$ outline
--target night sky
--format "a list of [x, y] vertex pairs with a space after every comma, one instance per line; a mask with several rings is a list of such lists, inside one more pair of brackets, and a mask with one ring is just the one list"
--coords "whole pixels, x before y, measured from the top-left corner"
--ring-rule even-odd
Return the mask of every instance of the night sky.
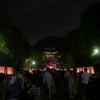
[[80, 14], [85, 8], [93, 3], [100, 1], [100, 0], [0, 0], [0, 7], [3, 11], [7, 13], [8, 16], [11, 20], [14, 26], [16, 26], [22, 29], [23, 33], [27, 40], [29, 42], [33, 45], [37, 43], [39, 40], [44, 38], [45, 37], [53, 35], [56, 36], [63, 36], [65, 35], [72, 30], [77, 28], [80, 24]]

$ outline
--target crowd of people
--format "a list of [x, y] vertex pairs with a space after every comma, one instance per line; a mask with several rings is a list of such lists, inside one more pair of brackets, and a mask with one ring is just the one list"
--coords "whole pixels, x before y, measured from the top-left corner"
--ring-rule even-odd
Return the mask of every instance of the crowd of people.
[[33, 70], [33, 73], [30, 73], [28, 69], [28, 68], [24, 67], [26, 68], [21, 68], [21, 66], [17, 63], [16, 63], [12, 65], [13, 69], [13, 72], [14, 74], [10, 76], [6, 75], [2, 73], [1, 72], [0, 79], [0, 100], [23, 100], [21, 99], [28, 100], [38, 100], [42, 99], [47, 98], [51, 99], [52, 95], [50, 94], [55, 93], [55, 87], [54, 76], [55, 78], [54, 72], [50, 71], [49, 67], [48, 69], [47, 67], [46, 71], [40, 71], [39, 69]]
[[4, 73], [0, 73], [0, 100], [45, 100], [46, 98], [50, 100], [52, 99], [54, 94], [58, 91], [58, 88], [61, 82], [63, 82], [63, 86], [66, 87], [66, 96], [67, 94], [70, 99], [74, 99], [76, 95], [77, 96], [81, 97], [81, 100], [100, 100], [96, 98], [100, 98], [100, 62], [97, 62], [94, 66], [95, 73], [93, 76], [92, 74], [87, 72], [87, 68], [83, 68], [85, 69], [81, 72], [77, 73], [77, 69], [73, 68], [73, 70], [70, 70], [68, 67], [67, 70], [58, 71], [54, 69], [50, 69], [47, 67], [45, 71], [41, 71], [38, 69], [34, 70], [31, 74], [27, 68], [21, 68], [21, 66], [17, 63], [16, 63], [12, 65], [13, 69], [14, 75], [13, 75], [9, 77], [8, 76], [3, 74]]

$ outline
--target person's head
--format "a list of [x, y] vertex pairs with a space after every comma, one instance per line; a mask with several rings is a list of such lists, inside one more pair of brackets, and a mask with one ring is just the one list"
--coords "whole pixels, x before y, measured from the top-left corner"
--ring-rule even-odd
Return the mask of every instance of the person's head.
[[84, 72], [87, 72], [87, 68], [84, 68]]
[[50, 67], [49, 69], [47, 66], [46, 71], [50, 71]]
[[69, 73], [70, 69], [68, 67], [66, 71], [68, 71]]
[[77, 72], [77, 69], [75, 68], [72, 70], [75, 72]]
[[73, 76], [74, 73], [71, 69], [70, 71], [70, 75]]
[[17, 63], [15, 63], [12, 65], [14, 73], [16, 73], [20, 72], [20, 70], [21, 66]]
[[94, 66], [94, 69], [95, 73], [99, 73], [100, 75], [100, 61], [96, 62], [95, 61], [93, 68]]

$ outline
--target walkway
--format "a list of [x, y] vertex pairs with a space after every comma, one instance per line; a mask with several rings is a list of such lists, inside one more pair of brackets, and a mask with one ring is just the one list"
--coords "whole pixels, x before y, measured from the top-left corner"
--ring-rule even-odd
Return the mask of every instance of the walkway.
[[77, 95], [74, 99], [70, 99], [67, 93], [67, 88], [62, 85], [62, 84], [61, 82], [57, 90], [56, 95], [55, 93], [52, 100], [80, 100], [82, 99], [78, 96]]

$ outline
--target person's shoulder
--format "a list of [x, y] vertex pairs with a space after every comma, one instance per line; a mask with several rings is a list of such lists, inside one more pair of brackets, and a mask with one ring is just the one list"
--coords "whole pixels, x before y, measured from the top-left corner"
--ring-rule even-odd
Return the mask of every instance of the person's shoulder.
[[16, 74], [15, 74], [13, 75], [12, 75], [11, 79], [16, 78]]
[[24, 78], [22, 74], [20, 72], [19, 74], [18, 72], [17, 77], [20, 82], [23, 81], [24, 83]]
[[91, 74], [87, 72], [87, 75], [91, 75]]
[[17, 77], [22, 77], [24, 76], [20, 73], [16, 74], [19, 76]]
[[88, 76], [90, 74], [88, 72], [84, 72], [83, 75]]
[[86, 76], [90, 76], [90, 73], [86, 72], [85, 74]]

